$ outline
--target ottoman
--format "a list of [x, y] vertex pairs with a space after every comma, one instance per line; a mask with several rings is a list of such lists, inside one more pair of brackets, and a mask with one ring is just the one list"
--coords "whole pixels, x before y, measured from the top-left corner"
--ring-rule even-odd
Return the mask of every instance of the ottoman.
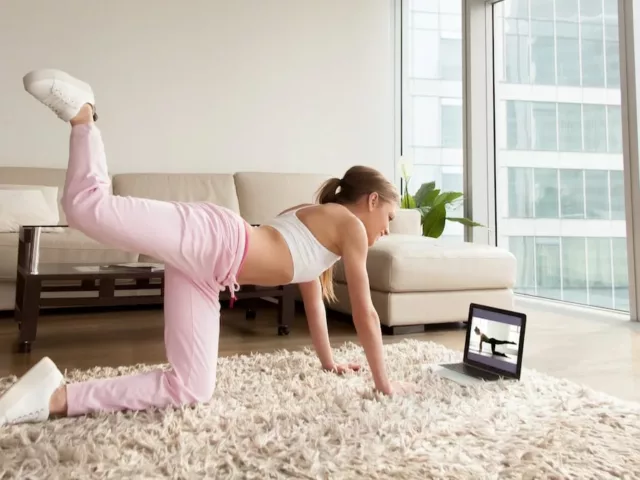
[[[508, 309], [513, 307], [513, 290], [516, 273], [516, 257], [505, 249], [464, 242], [458, 242], [435, 239], [413, 234], [392, 234], [381, 239], [369, 251], [367, 266], [373, 303], [378, 312], [384, 333], [398, 334], [424, 330], [425, 325], [438, 323], [462, 322], [467, 320], [469, 303], [474, 302]], [[334, 270], [335, 290], [338, 302], [328, 307], [347, 314], [351, 313], [343, 266], [339, 262]]]

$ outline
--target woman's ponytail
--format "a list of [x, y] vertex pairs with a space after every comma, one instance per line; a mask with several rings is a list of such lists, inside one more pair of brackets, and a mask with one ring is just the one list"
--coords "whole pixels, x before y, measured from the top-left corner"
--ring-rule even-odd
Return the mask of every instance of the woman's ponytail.
[[334, 177], [324, 182], [320, 188], [317, 195], [317, 199], [318, 203], [322, 204], [331, 203], [337, 203], [338, 197], [338, 193], [337, 191], [341, 184], [341, 179]]
[[[341, 186], [342, 180], [336, 177], [334, 177], [326, 181], [321, 187], [317, 195], [317, 200], [319, 204], [338, 203], [338, 190]], [[321, 288], [323, 298], [328, 301], [333, 302], [337, 300], [334, 293], [333, 276], [333, 267], [331, 267], [323, 272], [320, 277]]]

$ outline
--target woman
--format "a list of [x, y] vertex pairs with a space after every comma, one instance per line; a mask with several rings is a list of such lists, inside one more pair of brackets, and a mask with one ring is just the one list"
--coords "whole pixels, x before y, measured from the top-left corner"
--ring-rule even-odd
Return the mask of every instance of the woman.
[[492, 355], [507, 357], [504, 353], [500, 352], [496, 352], [496, 345], [502, 345], [509, 344], [516, 345], [516, 342], [502, 340], [498, 340], [492, 337], [489, 337], [485, 334], [476, 326], [474, 329], [475, 334], [480, 336], [479, 352], [482, 353], [482, 343], [488, 343], [491, 347]]
[[343, 261], [355, 326], [371, 369], [375, 389], [387, 395], [413, 391], [413, 385], [390, 382], [386, 372], [379, 321], [371, 300], [366, 265], [367, 249], [387, 231], [399, 201], [395, 187], [374, 169], [357, 166], [349, 169], [342, 179], [334, 178], [323, 184], [318, 196], [319, 204], [292, 207], [267, 224], [256, 228], [250, 226], [234, 212], [214, 204], [168, 202], [111, 195], [104, 146], [96, 124], [95, 100], [91, 86], [59, 70], [36, 70], [23, 77], [25, 90], [71, 125], [70, 154], [62, 205], [69, 225], [100, 242], [120, 249], [149, 255], [165, 262], [165, 347], [171, 370], [64, 385], [62, 375], [53, 362], [45, 357], [22, 377], [0, 400], [0, 424], [43, 421], [52, 416], [75, 416], [97, 411], [141, 410], [146, 408], [187, 405], [210, 400], [215, 388], [220, 316], [219, 293], [228, 286], [233, 294], [243, 284], [270, 286], [291, 283], [299, 284], [314, 345], [323, 368], [339, 373], [360, 368], [356, 365], [336, 365], [332, 357], [326, 326], [326, 315], [323, 299], [333, 299], [331, 268], [340, 257]]

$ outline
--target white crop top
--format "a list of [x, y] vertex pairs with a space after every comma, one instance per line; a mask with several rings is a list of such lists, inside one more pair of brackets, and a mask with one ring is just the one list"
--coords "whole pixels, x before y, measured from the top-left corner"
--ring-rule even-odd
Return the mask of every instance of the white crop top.
[[300, 208], [287, 212], [278, 216], [266, 223], [279, 231], [288, 245], [293, 259], [293, 278], [291, 283], [298, 283], [307, 282], [318, 278], [320, 274], [333, 265], [340, 257], [323, 246], [295, 213], [304, 207]]

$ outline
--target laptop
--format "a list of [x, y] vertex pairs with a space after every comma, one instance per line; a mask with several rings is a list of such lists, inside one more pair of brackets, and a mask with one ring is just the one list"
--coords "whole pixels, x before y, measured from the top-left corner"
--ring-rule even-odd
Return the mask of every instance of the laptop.
[[471, 302], [469, 310], [463, 361], [458, 363], [430, 365], [430, 369], [440, 376], [465, 385], [481, 383], [486, 381], [509, 380], [520, 380], [526, 324], [526, 314]]

